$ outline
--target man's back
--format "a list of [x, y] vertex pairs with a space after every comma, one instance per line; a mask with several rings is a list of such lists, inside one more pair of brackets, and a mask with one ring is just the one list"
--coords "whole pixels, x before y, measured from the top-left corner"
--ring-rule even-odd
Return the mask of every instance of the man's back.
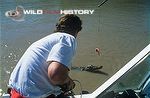
[[[42, 95], [42, 96], [46, 96], [53, 93], [56, 94], [60, 94], [56, 92], [60, 92], [60, 88], [57, 86], [52, 85], [49, 80], [47, 73], [48, 66], [47, 62], [49, 61], [53, 61], [53, 60], [64, 63], [63, 65], [64, 65], [68, 66], [70, 62], [69, 62], [72, 58], [74, 54], [76, 46], [76, 41], [74, 37], [73, 36], [66, 33], [55, 33], [50, 35], [49, 35], [37, 41], [30, 46], [26, 51], [19, 61], [12, 73], [9, 81], [9, 85], [13, 88], [15, 88], [18, 92], [24, 96], [32, 96], [32, 98], [36, 97], [37, 98]], [[66, 59], [61, 59], [61, 51], [63, 51], [64, 55], [65, 55]]]

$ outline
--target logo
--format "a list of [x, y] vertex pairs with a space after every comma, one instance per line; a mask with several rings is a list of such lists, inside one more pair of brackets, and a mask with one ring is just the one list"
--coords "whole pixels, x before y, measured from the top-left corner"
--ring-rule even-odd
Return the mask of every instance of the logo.
[[85, 10], [81, 9], [77, 9], [65, 10], [49, 10], [35, 9], [37, 10], [29, 9], [24, 9], [23, 6], [17, 6], [15, 10], [6, 11], [5, 14], [5, 16], [12, 19], [12, 20], [19, 21], [24, 21], [25, 14], [26, 15], [36, 15], [51, 14], [72, 14], [87, 15], [92, 15], [93, 14], [95, 10], [83, 9]]
[[24, 21], [24, 8], [21, 6], [17, 6], [15, 10], [6, 11], [5, 14], [5, 16], [12, 19], [12, 20], [19, 21]]

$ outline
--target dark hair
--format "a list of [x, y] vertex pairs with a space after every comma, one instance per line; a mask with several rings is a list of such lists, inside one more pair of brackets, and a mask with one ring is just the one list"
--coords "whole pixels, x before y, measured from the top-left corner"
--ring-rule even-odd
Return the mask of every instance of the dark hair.
[[81, 31], [82, 27], [81, 28], [82, 22], [79, 17], [73, 14], [67, 14], [62, 16], [59, 18], [58, 24], [57, 22], [56, 27], [56, 28], [55, 32], [63, 32], [68, 33], [74, 35], [73, 33], [77, 33], [77, 32]]

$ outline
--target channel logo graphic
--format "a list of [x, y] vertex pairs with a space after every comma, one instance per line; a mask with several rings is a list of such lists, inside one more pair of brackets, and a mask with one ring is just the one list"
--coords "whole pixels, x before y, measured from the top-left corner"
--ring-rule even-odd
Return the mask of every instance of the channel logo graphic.
[[5, 14], [5, 16], [12, 19], [12, 20], [19, 21], [24, 21], [24, 8], [21, 6], [17, 6], [15, 10], [6, 11]]
[[26, 15], [36, 15], [51, 14], [72, 14], [87, 15], [92, 15], [94, 12], [94, 10], [90, 10], [84, 9], [85, 10], [80, 9], [70, 10], [49, 10], [35, 9], [37, 10], [29, 9], [24, 9], [24, 7], [22, 6], [17, 6], [15, 10], [6, 11], [5, 14], [5, 16], [12, 19], [12, 20], [19, 21], [24, 21], [25, 14]]
[[93, 14], [94, 12], [94, 10], [58, 10], [60, 11], [56, 10], [51, 11], [49, 10], [24, 10], [24, 14], [78, 14], [82, 15], [89, 14]]

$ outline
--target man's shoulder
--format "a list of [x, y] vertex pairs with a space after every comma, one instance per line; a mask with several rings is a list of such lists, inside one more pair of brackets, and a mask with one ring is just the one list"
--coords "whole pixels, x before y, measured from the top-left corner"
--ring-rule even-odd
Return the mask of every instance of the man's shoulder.
[[57, 38], [64, 41], [71, 42], [76, 42], [76, 38], [73, 36], [67, 33], [61, 32], [57, 32], [50, 35], [54, 38]]
[[34, 44], [38, 44], [39, 45], [40, 44], [41, 45], [49, 43], [56, 43], [54, 44], [58, 43], [71, 44], [69, 45], [73, 44], [71, 45], [76, 44], [76, 40], [75, 37], [69, 34], [61, 32], [55, 32], [57, 33], [53, 33], [49, 35], [48, 35], [41, 39], [35, 42], [34, 43]]
[[69, 37], [75, 39], [75, 37], [70, 34], [63, 32], [57, 32], [50, 35], [56, 36], [60, 36]]

